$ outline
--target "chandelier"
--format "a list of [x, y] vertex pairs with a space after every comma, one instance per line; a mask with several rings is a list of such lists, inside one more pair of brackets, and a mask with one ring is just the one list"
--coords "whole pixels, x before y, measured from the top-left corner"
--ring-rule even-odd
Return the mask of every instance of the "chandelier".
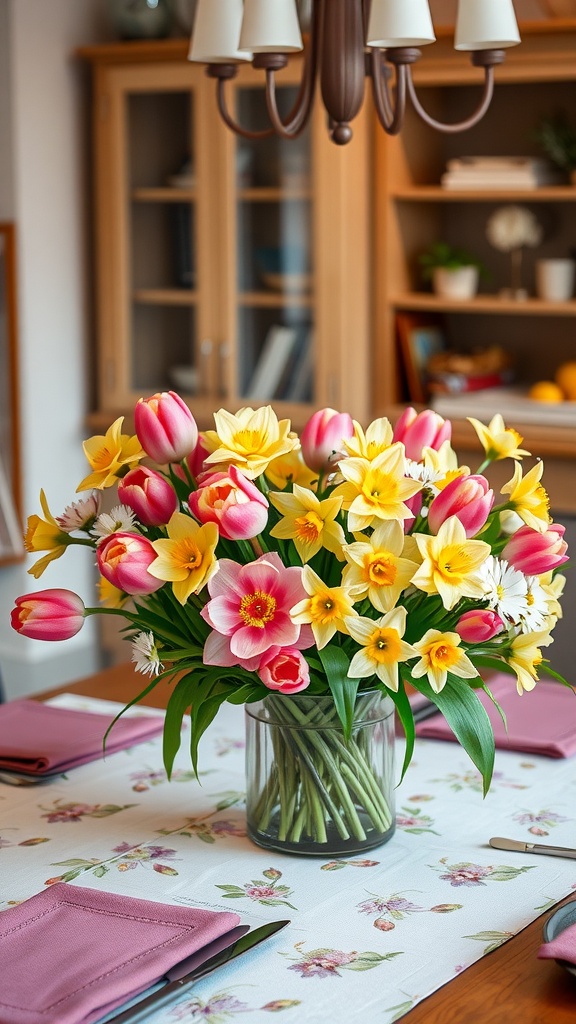
[[[422, 120], [437, 130], [452, 133], [468, 129], [480, 121], [491, 103], [494, 85], [494, 68], [504, 60], [506, 48], [520, 42], [512, 0], [458, 0], [454, 49], [470, 52], [472, 64], [484, 70], [484, 87], [478, 107], [470, 117], [458, 123], [445, 124], [431, 117], [420, 103], [414, 87], [411, 68], [421, 55], [420, 47], [436, 41], [427, 0], [312, 0], [312, 15], [301, 83], [294, 106], [283, 120], [277, 106], [275, 73], [286, 66], [289, 54], [304, 49], [296, 0], [198, 0], [189, 55], [189, 60], [207, 64], [207, 74], [216, 80], [218, 109], [225, 123], [239, 135], [252, 140], [276, 135], [288, 139], [296, 138], [304, 129], [310, 116], [317, 78], [327, 115], [330, 138], [340, 146], [352, 139], [350, 123], [362, 108], [365, 75], [371, 79], [376, 113], [385, 132], [393, 136], [401, 131], [408, 98]], [[258, 132], [246, 130], [234, 120], [226, 100], [226, 82], [236, 76], [238, 63], [251, 61], [254, 68], [264, 70], [266, 81], [265, 95], [270, 127]]]

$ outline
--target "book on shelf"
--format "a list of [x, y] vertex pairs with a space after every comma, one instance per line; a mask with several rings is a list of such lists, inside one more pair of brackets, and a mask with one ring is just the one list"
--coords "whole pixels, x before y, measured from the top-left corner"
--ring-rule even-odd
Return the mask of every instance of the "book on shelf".
[[247, 393], [251, 399], [268, 400], [275, 396], [286, 374], [290, 361], [293, 356], [298, 340], [298, 332], [295, 328], [281, 325], [273, 325], [268, 331], [251, 380], [247, 389]]
[[576, 402], [570, 401], [554, 403], [543, 403], [530, 398], [526, 389], [499, 387], [460, 395], [438, 394], [432, 396], [430, 406], [441, 415], [449, 419], [465, 418], [471, 416], [484, 422], [489, 420], [498, 413], [502, 414], [507, 424], [513, 426], [517, 423], [566, 427], [576, 427]]
[[563, 176], [550, 162], [543, 158], [531, 157], [463, 157], [451, 159], [447, 163], [445, 172], [441, 178], [442, 187], [452, 189], [498, 189], [523, 190], [558, 184], [563, 181]]

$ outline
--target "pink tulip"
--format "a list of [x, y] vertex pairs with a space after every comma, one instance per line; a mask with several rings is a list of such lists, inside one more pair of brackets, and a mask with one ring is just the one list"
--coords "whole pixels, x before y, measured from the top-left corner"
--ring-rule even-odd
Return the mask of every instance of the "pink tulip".
[[156, 394], [147, 399], [139, 399], [135, 409], [135, 424], [138, 440], [148, 455], [159, 464], [180, 461], [193, 451], [198, 441], [198, 431], [196, 423], [187, 405], [179, 395], [171, 391]]
[[485, 477], [478, 475], [455, 477], [434, 499], [429, 508], [428, 521], [431, 532], [436, 535], [444, 522], [451, 516], [455, 516], [465, 528], [467, 538], [475, 536], [486, 522], [494, 501], [494, 495]]
[[495, 612], [488, 609], [473, 609], [463, 614], [459, 620], [455, 628], [461, 639], [468, 643], [482, 643], [491, 639], [504, 629], [504, 622]]
[[432, 410], [426, 410], [417, 414], [414, 408], [407, 407], [396, 424], [393, 435], [393, 442], [401, 441], [404, 445], [407, 458], [417, 461], [422, 460], [423, 448], [428, 447], [438, 450], [445, 441], [451, 439], [451, 423]]
[[543, 534], [527, 526], [521, 527], [509, 540], [502, 552], [502, 557], [506, 560], [516, 569], [528, 575], [540, 575], [556, 568], [568, 560], [567, 549], [568, 545], [563, 539], [565, 527], [559, 524], [552, 524]]
[[78, 633], [84, 622], [84, 604], [79, 596], [67, 589], [48, 589], [16, 598], [16, 605], [11, 614], [11, 625], [18, 632], [33, 639], [53, 641], [66, 640]]
[[307, 688], [310, 681], [309, 665], [298, 649], [288, 647], [284, 648], [273, 647], [267, 652], [263, 656], [258, 669], [258, 674], [262, 682], [268, 689], [287, 694], [296, 693]]
[[179, 507], [176, 493], [171, 483], [159, 473], [143, 466], [130, 470], [118, 484], [118, 495], [121, 502], [129, 506], [137, 515], [142, 523], [149, 526], [156, 526], [165, 525], [169, 520], [171, 516]]
[[97, 553], [98, 568], [101, 574], [119, 590], [131, 595], [144, 595], [152, 593], [164, 585], [164, 581], [154, 578], [147, 570], [157, 556], [151, 542], [138, 534], [119, 532], [111, 535], [98, 546]]
[[233, 466], [226, 473], [221, 472], [213, 473], [204, 480], [198, 490], [189, 495], [188, 504], [193, 515], [202, 523], [213, 522], [218, 525], [220, 534], [228, 540], [252, 539], [264, 530], [268, 519], [268, 501], [253, 483]]
[[300, 436], [303, 457], [306, 464], [310, 469], [320, 473], [336, 463], [342, 456], [343, 441], [353, 436], [354, 432], [353, 421], [348, 413], [340, 413], [330, 408], [326, 408], [313, 414], [306, 424]]

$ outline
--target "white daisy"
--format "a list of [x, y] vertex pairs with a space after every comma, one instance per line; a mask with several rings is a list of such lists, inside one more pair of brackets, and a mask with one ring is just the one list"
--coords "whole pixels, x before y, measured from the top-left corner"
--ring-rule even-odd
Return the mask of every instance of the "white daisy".
[[549, 615], [549, 597], [542, 586], [538, 577], [534, 576], [530, 577], [526, 577], [527, 589], [527, 593], [526, 597], [527, 607], [521, 618], [521, 632], [525, 633], [530, 632], [536, 632], [546, 628]]
[[528, 603], [527, 599], [528, 585], [525, 575], [514, 568], [507, 562], [491, 555], [486, 560], [481, 567], [480, 571], [485, 588], [485, 597], [488, 601], [489, 607], [504, 619], [516, 624], [528, 613]]
[[152, 632], [140, 632], [132, 639], [132, 647], [133, 651], [131, 660], [135, 663], [137, 671], [143, 674], [152, 676], [157, 675], [162, 671], [164, 667], [160, 660], [158, 650], [154, 636]]
[[93, 528], [93, 533], [101, 540], [117, 532], [136, 532], [134, 525], [135, 515], [134, 511], [126, 505], [119, 505], [112, 508], [111, 513], [103, 513], [98, 516]]
[[64, 533], [70, 533], [75, 530], [90, 529], [93, 522], [99, 514], [101, 503], [101, 496], [98, 491], [94, 491], [89, 496], [67, 506], [61, 516], [56, 517], [56, 521]]

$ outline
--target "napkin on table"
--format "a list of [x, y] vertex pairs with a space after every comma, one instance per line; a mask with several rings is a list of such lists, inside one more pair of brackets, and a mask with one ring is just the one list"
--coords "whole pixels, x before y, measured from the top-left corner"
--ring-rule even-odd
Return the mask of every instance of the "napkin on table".
[[545, 958], [557, 959], [576, 964], [576, 924], [573, 924], [562, 931], [552, 940], [541, 945], [537, 954], [538, 958], [547, 959]]
[[0, 1020], [4, 1024], [91, 1024], [157, 982], [171, 967], [239, 924], [239, 915], [164, 904], [80, 887], [65, 883], [57, 883], [23, 903], [0, 914]]
[[[497, 710], [483, 691], [478, 691], [478, 695], [487, 712], [494, 730], [496, 748], [511, 750], [560, 758], [576, 755], [576, 695], [573, 690], [561, 684], [539, 681], [534, 690], [518, 695], [514, 676], [498, 673], [487, 680], [487, 685], [504, 711], [507, 721], [506, 728]], [[454, 734], [441, 714], [436, 714], [416, 724], [416, 735], [429, 738], [455, 740]]]
[[[36, 776], [62, 772], [102, 757], [104, 735], [114, 716], [81, 711], [74, 711], [31, 700], [17, 700], [0, 705], [0, 768]], [[110, 754], [151, 738], [162, 731], [164, 720], [161, 716], [153, 717], [122, 717], [114, 726], [106, 741], [106, 753]]]

